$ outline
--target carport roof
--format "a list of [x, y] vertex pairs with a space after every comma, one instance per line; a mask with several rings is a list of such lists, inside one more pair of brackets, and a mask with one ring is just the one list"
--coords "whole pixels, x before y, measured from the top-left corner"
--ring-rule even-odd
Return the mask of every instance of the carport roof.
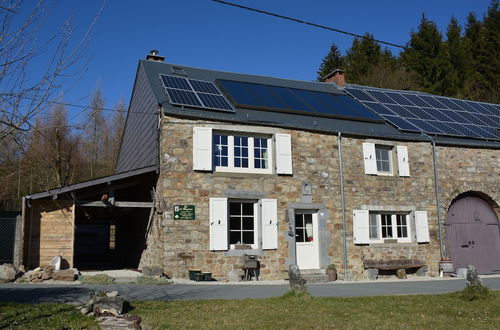
[[45, 198], [86, 188], [103, 184], [111, 183], [111, 182], [132, 177], [143, 174], [157, 171], [157, 166], [155, 165], [142, 168], [119, 173], [78, 183], [71, 185], [66, 186], [45, 191], [25, 196], [26, 199], [38, 199]]

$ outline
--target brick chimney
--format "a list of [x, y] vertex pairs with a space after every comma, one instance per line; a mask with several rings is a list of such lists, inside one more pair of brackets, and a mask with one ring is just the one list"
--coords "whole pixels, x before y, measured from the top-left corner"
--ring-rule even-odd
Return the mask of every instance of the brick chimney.
[[163, 62], [165, 58], [165, 57], [159, 55], [159, 51], [157, 50], [152, 50], [149, 52], [151, 53], [146, 56], [147, 61], [148, 60], [156, 61], [161, 62]]
[[335, 69], [323, 78], [324, 83], [325, 82], [331, 82], [335, 83], [338, 87], [345, 87], [345, 71], [341, 69]]

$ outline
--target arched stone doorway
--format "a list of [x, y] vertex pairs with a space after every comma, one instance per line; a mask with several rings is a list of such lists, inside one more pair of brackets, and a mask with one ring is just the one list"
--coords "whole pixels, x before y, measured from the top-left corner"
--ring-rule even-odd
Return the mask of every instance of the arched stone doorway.
[[455, 269], [460, 268], [466, 268], [469, 264], [474, 265], [480, 274], [485, 274], [500, 273], [500, 230], [499, 222], [494, 210], [489, 203], [477, 195], [470, 194], [463, 194], [453, 201], [446, 215], [445, 226], [447, 247], [453, 262]]

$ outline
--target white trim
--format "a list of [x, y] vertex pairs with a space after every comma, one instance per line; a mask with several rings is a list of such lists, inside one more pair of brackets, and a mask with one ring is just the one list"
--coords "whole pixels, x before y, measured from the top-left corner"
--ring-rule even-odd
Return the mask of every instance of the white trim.
[[277, 199], [261, 199], [261, 209], [260, 216], [261, 214], [262, 234], [262, 249], [278, 249], [278, 229], [277, 206]]
[[[399, 212], [381, 211], [374, 212], [370, 212], [370, 216], [374, 214], [377, 220], [377, 228], [378, 239], [373, 239], [369, 238], [369, 243], [383, 243], [387, 239], [396, 239], [398, 243], [408, 243], [412, 241], [412, 234], [411, 229], [410, 214], [406, 213]], [[392, 238], [386, 237], [387, 238], [382, 237], [382, 226], [381, 215], [383, 214], [391, 216], [391, 227], [393, 236]], [[398, 237], [397, 232], [397, 215], [404, 215], [406, 218], [407, 237]], [[368, 227], [369, 225], [369, 216], [368, 218]]]
[[355, 244], [370, 244], [369, 233], [369, 211], [365, 210], [353, 210], [353, 240]]
[[210, 198], [209, 202], [210, 208], [209, 212], [210, 212], [209, 222], [210, 230], [210, 250], [221, 250], [223, 251], [228, 250], [228, 202], [227, 198]]
[[193, 170], [204, 171], [212, 171], [212, 131], [211, 127], [193, 127]]
[[427, 243], [430, 241], [428, 223], [427, 211], [415, 211], [415, 219], [416, 239], [418, 243]]
[[282, 174], [289, 175], [293, 174], [292, 153], [291, 136], [290, 134], [276, 133], [275, 136], [276, 160], [276, 174]]
[[376, 175], [377, 175], [376, 155], [375, 152], [375, 144], [373, 143], [363, 143], [362, 146], [363, 150], [364, 166], [365, 174]]

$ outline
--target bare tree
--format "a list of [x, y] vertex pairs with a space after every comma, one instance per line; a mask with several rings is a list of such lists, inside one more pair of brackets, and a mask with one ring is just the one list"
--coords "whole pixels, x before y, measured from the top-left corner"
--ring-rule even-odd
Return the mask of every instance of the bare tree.
[[[86, 50], [91, 32], [104, 7], [104, 2], [95, 18], [81, 39], [75, 42], [73, 36], [72, 17], [67, 18], [59, 29], [50, 36], [44, 39], [41, 32], [45, 26], [52, 8], [52, 0], [38, 0], [35, 4], [21, 0], [4, 0], [0, 6], [0, 60], [0, 141], [18, 131], [29, 131], [34, 118], [49, 107], [51, 98], [59, 92], [62, 78], [71, 75], [77, 79], [79, 71], [73, 72], [80, 64], [84, 65], [85, 61], [88, 57]], [[37, 62], [38, 70], [32, 70], [34, 62]]]

